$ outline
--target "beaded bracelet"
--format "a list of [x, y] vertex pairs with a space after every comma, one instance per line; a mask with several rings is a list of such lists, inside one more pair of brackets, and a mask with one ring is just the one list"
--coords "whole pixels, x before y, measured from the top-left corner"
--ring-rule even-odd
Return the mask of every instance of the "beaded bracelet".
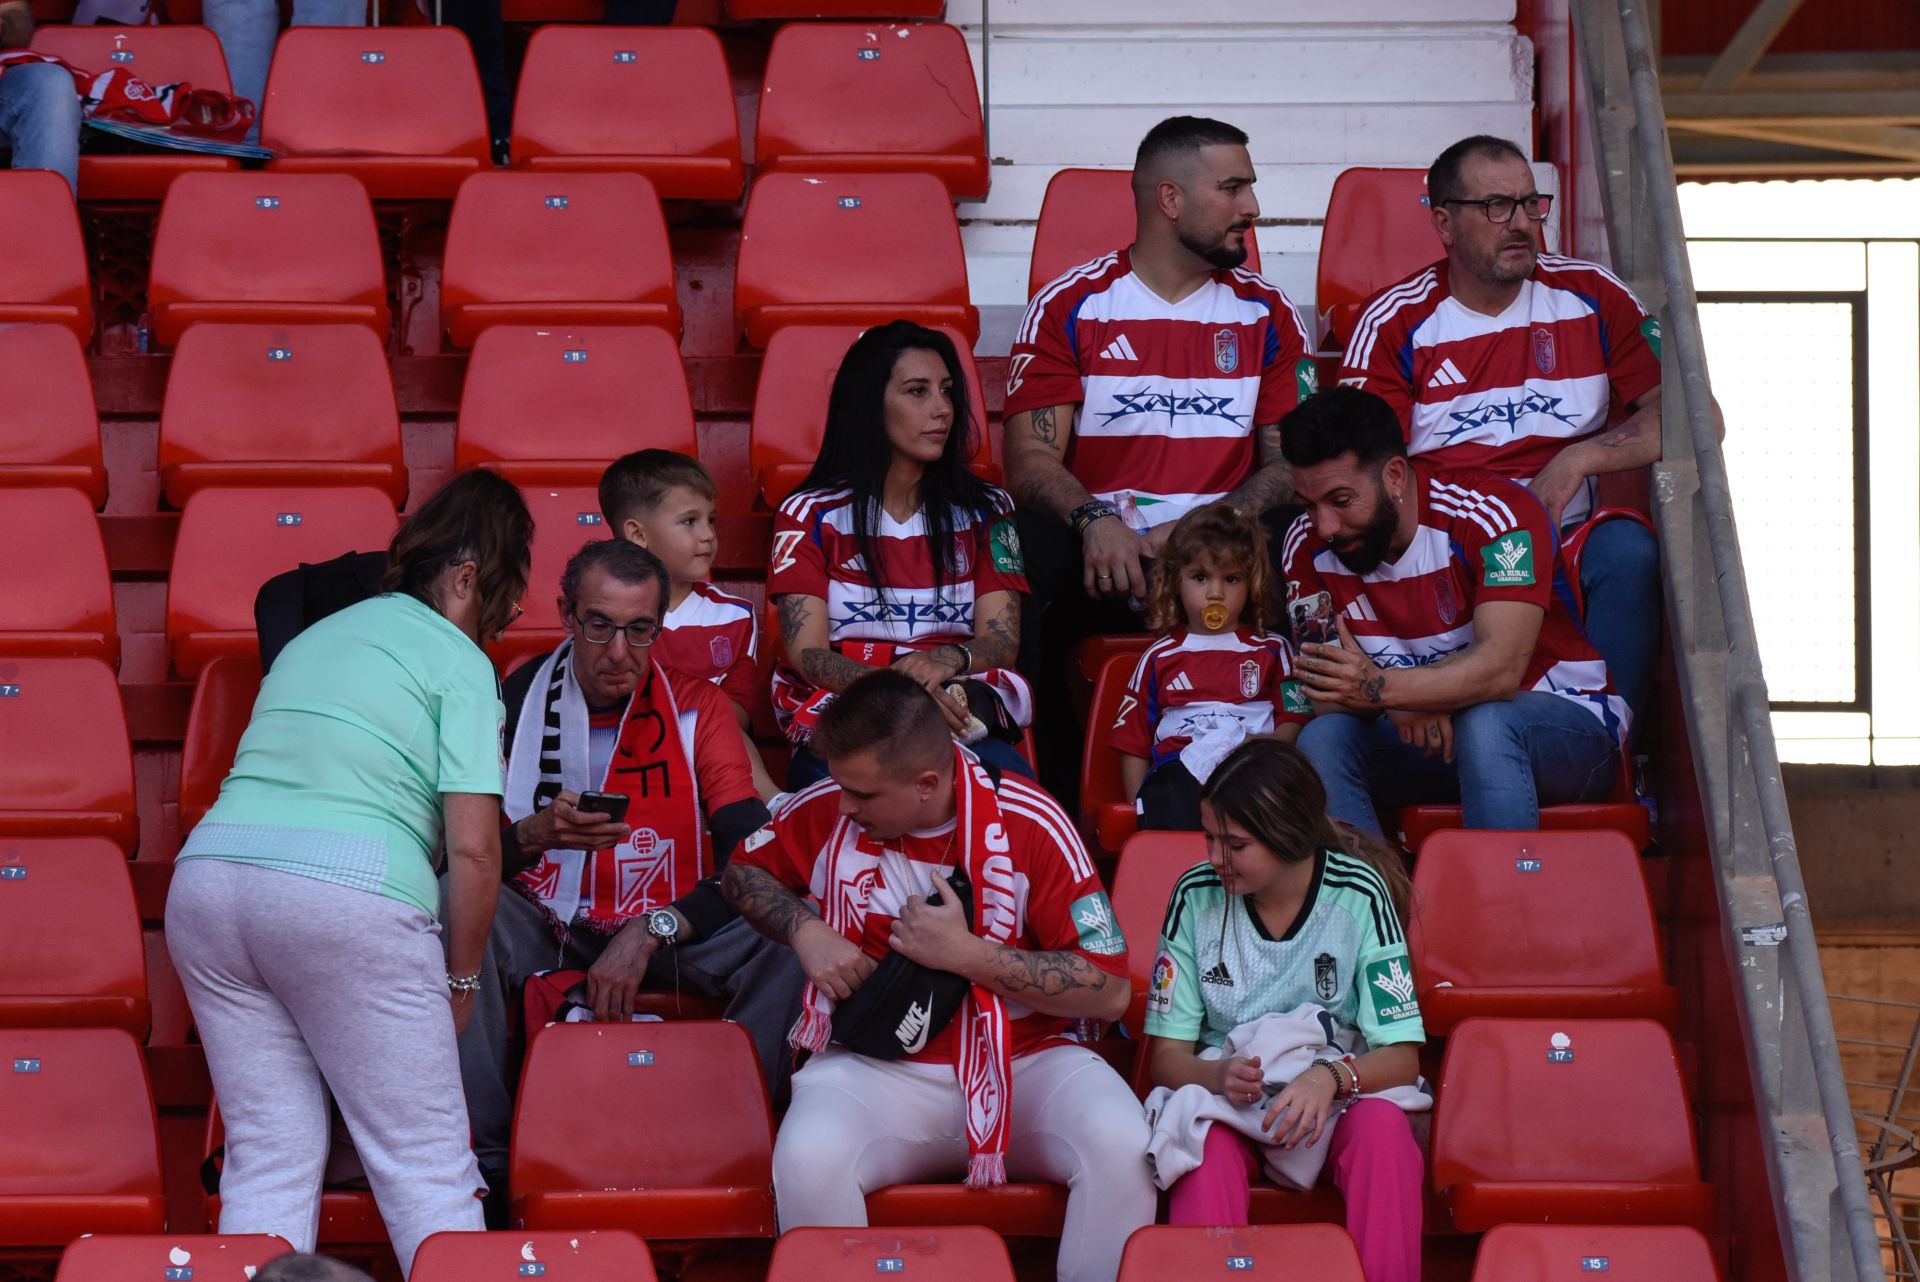
[[481, 973], [477, 972], [467, 976], [456, 976], [449, 972], [447, 976], [447, 984], [450, 990], [456, 993], [476, 993], [481, 986]]

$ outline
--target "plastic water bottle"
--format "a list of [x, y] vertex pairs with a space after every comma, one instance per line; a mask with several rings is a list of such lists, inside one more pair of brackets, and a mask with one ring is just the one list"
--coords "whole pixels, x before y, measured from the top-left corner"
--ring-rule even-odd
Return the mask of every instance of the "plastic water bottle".
[[[1122, 492], [1118, 497], [1116, 509], [1123, 522], [1137, 535], [1143, 538], [1149, 533], [1151, 526], [1141, 512], [1132, 492]], [[1130, 594], [1127, 600], [1128, 607], [1135, 613], [1144, 614], [1146, 608], [1136, 595]]]

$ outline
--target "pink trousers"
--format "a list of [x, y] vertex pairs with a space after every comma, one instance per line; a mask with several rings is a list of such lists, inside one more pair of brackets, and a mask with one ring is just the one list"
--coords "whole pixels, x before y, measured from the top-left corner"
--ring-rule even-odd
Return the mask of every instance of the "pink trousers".
[[[1335, 1126], [1329, 1145], [1328, 1169], [1347, 1206], [1346, 1227], [1356, 1243], [1367, 1282], [1417, 1282], [1420, 1276], [1424, 1162], [1403, 1110], [1384, 1100], [1361, 1100], [1352, 1105]], [[1249, 1222], [1250, 1182], [1259, 1169], [1259, 1154], [1251, 1140], [1218, 1123], [1207, 1132], [1201, 1165], [1176, 1183], [1169, 1192], [1169, 1223], [1177, 1225], [1244, 1225]]]

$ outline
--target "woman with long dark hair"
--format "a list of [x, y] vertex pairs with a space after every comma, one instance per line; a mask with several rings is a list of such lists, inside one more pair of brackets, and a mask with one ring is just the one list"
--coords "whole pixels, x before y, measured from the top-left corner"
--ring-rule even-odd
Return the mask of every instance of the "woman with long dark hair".
[[[517, 618], [529, 571], [533, 521], [517, 490], [498, 475], [475, 471], [459, 475], [402, 524], [391, 544], [382, 593], [320, 620], [291, 640], [266, 677], [219, 798], [180, 850], [166, 913], [167, 941], [200, 1032], [227, 1133], [219, 1232], [277, 1234], [305, 1252], [314, 1249], [329, 1140], [329, 1097], [345, 1118], [404, 1272], [421, 1240], [438, 1230], [481, 1230], [480, 1175], [472, 1153], [454, 1037], [470, 1014], [498, 892], [502, 706], [492, 666], [481, 646]], [[436, 852], [444, 842], [449, 874], [448, 946], [441, 946]]]
[[1015, 746], [1031, 715], [1031, 691], [1011, 667], [1017, 655], [1024, 573], [1010, 495], [971, 472], [980, 426], [969, 400], [957, 350], [945, 335], [903, 320], [862, 333], [843, 359], [831, 391], [822, 449], [805, 485], [780, 505], [767, 590], [778, 606], [786, 662], [775, 673], [774, 711], [796, 750], [788, 784], [794, 790], [822, 778], [825, 768], [806, 746], [818, 714], [833, 695], [870, 670], [891, 666], [930, 690], [957, 737], [999, 768], [1032, 773]]

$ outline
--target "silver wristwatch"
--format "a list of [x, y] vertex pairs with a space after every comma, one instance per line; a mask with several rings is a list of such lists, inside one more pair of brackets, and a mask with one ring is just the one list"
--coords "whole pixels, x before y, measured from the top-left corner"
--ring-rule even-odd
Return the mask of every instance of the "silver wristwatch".
[[678, 916], [671, 909], [661, 908], [649, 912], [646, 917], [648, 933], [664, 947], [672, 947], [676, 941], [680, 929]]

